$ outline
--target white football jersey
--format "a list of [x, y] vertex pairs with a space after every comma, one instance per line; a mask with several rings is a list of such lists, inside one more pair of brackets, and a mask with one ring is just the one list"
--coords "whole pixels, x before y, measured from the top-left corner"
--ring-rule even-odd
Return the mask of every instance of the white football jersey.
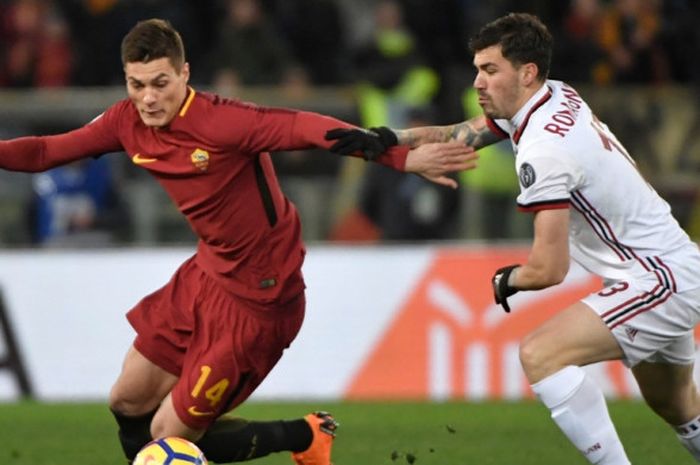
[[517, 199], [519, 209], [525, 211], [559, 208], [571, 208], [569, 239], [572, 257], [585, 268], [607, 280], [626, 280], [653, 271], [674, 292], [700, 287], [700, 252], [671, 214], [670, 207], [644, 179], [639, 172], [634, 161], [606, 125], [599, 121], [588, 106], [573, 88], [561, 81], [548, 80], [511, 120], [489, 120], [490, 129], [502, 137], [510, 137], [516, 157], [515, 163], [520, 182], [521, 191]]

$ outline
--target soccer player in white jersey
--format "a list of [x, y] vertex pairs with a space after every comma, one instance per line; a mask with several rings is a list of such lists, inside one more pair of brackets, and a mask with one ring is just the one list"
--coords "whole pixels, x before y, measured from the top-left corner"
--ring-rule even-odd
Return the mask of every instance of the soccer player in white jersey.
[[648, 405], [676, 430], [679, 440], [700, 464], [700, 398], [692, 376], [695, 351], [693, 332], [700, 319], [700, 253], [672, 216], [668, 205], [643, 179], [630, 156], [604, 123], [600, 122], [577, 92], [565, 83], [547, 79], [552, 45], [551, 35], [538, 18], [528, 14], [509, 14], [484, 26], [470, 42], [477, 74], [474, 83], [485, 115], [454, 125], [397, 130], [376, 127], [369, 131], [333, 130], [327, 137], [337, 139], [333, 151], [378, 150], [398, 142], [412, 146], [455, 139], [479, 148], [506, 137], [512, 141], [521, 190], [517, 200], [520, 209], [534, 214], [534, 240], [527, 262], [496, 270], [492, 282], [495, 298], [509, 312], [507, 298], [518, 291], [543, 289], [561, 283], [568, 271], [571, 257], [592, 272], [602, 277], [606, 287], [565, 309], [524, 338], [520, 346], [520, 361], [534, 392], [551, 411], [552, 418], [572, 443], [594, 464], [619, 465], [630, 463], [610, 418], [602, 392], [580, 367], [605, 360], [621, 360], [630, 368]]

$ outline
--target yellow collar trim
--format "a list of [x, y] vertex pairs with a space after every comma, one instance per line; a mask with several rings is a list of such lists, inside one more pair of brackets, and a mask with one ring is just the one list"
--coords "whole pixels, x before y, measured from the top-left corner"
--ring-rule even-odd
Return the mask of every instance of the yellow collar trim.
[[188, 86], [189, 94], [186, 100], [179, 113], [179, 117], [184, 117], [188, 110], [196, 94], [195, 90], [191, 87]]

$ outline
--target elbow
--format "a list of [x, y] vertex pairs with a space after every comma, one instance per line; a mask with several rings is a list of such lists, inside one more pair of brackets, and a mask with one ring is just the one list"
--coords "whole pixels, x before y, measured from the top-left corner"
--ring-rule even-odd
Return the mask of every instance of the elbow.
[[34, 173], [44, 171], [52, 167], [50, 161], [47, 151], [46, 138], [29, 136], [4, 141], [0, 141], [0, 168], [10, 171]]
[[543, 277], [544, 287], [548, 287], [557, 285], [563, 282], [565, 278], [568, 273], [568, 262], [564, 265], [554, 266], [545, 273]]
[[535, 273], [531, 277], [530, 285], [526, 287], [533, 290], [543, 289], [560, 284], [565, 278], [568, 272], [568, 263], [564, 266], [553, 266], [544, 268], [534, 269]]
[[550, 275], [549, 280], [550, 278], [550, 284], [548, 285], [552, 286], [557, 285], [563, 282], [567, 274], [568, 270], [557, 270]]
[[34, 163], [22, 166], [13, 171], [18, 171], [28, 173], [38, 173], [46, 171], [53, 168], [58, 165], [47, 163], [42, 162], [38, 163]]

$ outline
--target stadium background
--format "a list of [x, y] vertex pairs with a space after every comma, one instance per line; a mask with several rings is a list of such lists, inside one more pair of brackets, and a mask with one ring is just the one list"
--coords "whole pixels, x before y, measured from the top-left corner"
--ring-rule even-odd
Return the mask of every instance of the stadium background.
[[[0, 2], [0, 138], [63, 131], [87, 122], [124, 95], [118, 48], [120, 38], [136, 20], [156, 16], [167, 18], [182, 32], [193, 71], [192, 86], [259, 103], [320, 111], [363, 125], [456, 122], [475, 114], [467, 92], [473, 76], [465, 40], [483, 23], [508, 11], [537, 12], [551, 28], [557, 44], [551, 76], [572, 83], [632, 153], [649, 182], [669, 200], [679, 221], [694, 239], [700, 238], [700, 209], [698, 204], [700, 65], [699, 5], [691, 0], [478, 1], [474, 0], [258, 0], [204, 1], [170, 0], [4, 0]], [[547, 422], [546, 412], [536, 409], [517, 365], [517, 342], [529, 327], [596, 286], [596, 280], [575, 267], [562, 287], [544, 293], [516, 295], [516, 313], [507, 317], [490, 301], [489, 270], [523, 257], [530, 236], [529, 217], [514, 211], [516, 186], [505, 146], [481, 157], [487, 177], [464, 175], [456, 196], [428, 187], [402, 184], [386, 172], [373, 173], [363, 161], [336, 158], [322, 151], [282, 153], [273, 156], [284, 190], [299, 208], [309, 249], [305, 271], [309, 285], [308, 317], [299, 339], [257, 394], [253, 412], [273, 416], [320, 403], [344, 411], [350, 431], [340, 458], [387, 463], [410, 460], [407, 455], [422, 447], [425, 463], [539, 463], [537, 448], [553, 437], [552, 463], [584, 463]], [[0, 171], [0, 286], [7, 328], [15, 339], [13, 348], [4, 333], [0, 347], [1, 446], [7, 440], [12, 447], [0, 451], [12, 463], [69, 463], [32, 455], [24, 430], [57, 424], [52, 419], [97, 409], [95, 435], [76, 446], [83, 451], [98, 443], [111, 444], [105, 463], [118, 463], [113, 429], [103, 403], [133, 335], [123, 315], [141, 296], [164, 283], [180, 261], [194, 250], [194, 236], [156, 183], [121, 155], [102, 156], [113, 187], [113, 202], [94, 208], [92, 221], [45, 237], [37, 232], [37, 200], [51, 178]], [[616, 363], [589, 368], [611, 399], [632, 398], [632, 403], [617, 403], [623, 435], [637, 438], [635, 454], [650, 463], [691, 463], [659, 421], [642, 413], [633, 381]], [[513, 449], [500, 458], [487, 438], [447, 445], [455, 454], [445, 457], [426, 452], [443, 439], [429, 428], [469, 420], [473, 436], [484, 424], [514, 438]], [[372, 435], [360, 430], [375, 408], [402, 420]], [[47, 448], [71, 456], [70, 429], [59, 425], [67, 439], [50, 441]], [[233, 9], [256, 9], [255, 26], [235, 24]], [[532, 425], [535, 437], [518, 440], [510, 422]], [[645, 446], [665, 434], [664, 449], [645, 452]], [[27, 372], [28, 391], [17, 378], [17, 365]], [[388, 213], [385, 198], [402, 208]], [[89, 414], [76, 420], [91, 426]], [[243, 46], [253, 39], [260, 47]], [[533, 413], [520, 418], [523, 407]]]

